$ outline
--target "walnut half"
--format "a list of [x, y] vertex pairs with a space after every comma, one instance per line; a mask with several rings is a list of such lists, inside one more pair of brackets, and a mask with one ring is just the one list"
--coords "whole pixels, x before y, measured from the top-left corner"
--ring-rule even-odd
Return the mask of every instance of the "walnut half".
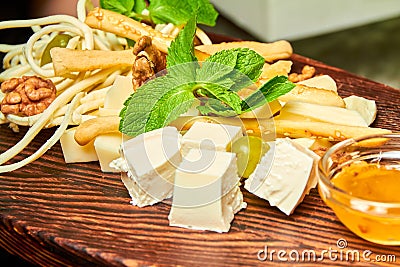
[[56, 89], [52, 81], [46, 78], [46, 80], [36, 76], [24, 76], [20, 78], [12, 78], [3, 82], [1, 85], [1, 90], [5, 95], [0, 105], [1, 111], [4, 114], [10, 114], [30, 116], [42, 113], [53, 101], [56, 96]]
[[132, 73], [133, 79], [132, 79], [134, 91], [138, 88], [149, 79], [150, 79], [159, 72], [166, 68], [166, 55], [157, 49], [152, 43], [151, 37], [147, 36], [142, 36], [136, 43], [133, 49], [133, 53], [136, 57], [132, 67]]

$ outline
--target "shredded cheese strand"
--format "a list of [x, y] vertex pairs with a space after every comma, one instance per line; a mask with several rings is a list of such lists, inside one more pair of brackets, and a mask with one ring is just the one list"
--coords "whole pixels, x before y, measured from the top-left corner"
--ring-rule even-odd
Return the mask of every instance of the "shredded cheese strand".
[[40, 157], [58, 141], [69, 125], [69, 121], [75, 107], [84, 93], [80, 93], [75, 96], [71, 102], [71, 104], [67, 111], [65, 116], [62, 122], [59, 127], [54, 133], [51, 138], [48, 139], [37, 151], [28, 157], [18, 162], [12, 164], [0, 166], [0, 173], [8, 172], [13, 171], [22, 167], [34, 161]]
[[23, 20], [4, 21], [0, 22], [0, 29], [29, 27], [36, 25], [45, 25], [61, 23], [67, 23], [72, 25], [81, 30], [85, 38], [85, 47], [88, 49], [93, 49], [94, 45], [92, 29], [87, 25], [73, 16], [65, 15], [54, 15], [46, 17], [33, 19]]

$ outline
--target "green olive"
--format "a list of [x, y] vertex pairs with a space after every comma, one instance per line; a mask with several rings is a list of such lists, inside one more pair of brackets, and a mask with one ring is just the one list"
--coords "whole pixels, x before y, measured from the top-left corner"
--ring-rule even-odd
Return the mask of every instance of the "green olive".
[[228, 147], [228, 151], [235, 153], [237, 157], [237, 166], [239, 175], [244, 178], [248, 178], [255, 169], [257, 165], [262, 157], [270, 148], [268, 144], [264, 142], [261, 138], [254, 136], [243, 136], [235, 141]]
[[61, 47], [65, 48], [72, 37], [70, 35], [66, 34], [58, 34], [48, 43], [43, 52], [41, 59], [40, 65], [42, 66], [51, 62], [52, 62], [51, 56], [50, 54], [50, 50], [55, 47]]

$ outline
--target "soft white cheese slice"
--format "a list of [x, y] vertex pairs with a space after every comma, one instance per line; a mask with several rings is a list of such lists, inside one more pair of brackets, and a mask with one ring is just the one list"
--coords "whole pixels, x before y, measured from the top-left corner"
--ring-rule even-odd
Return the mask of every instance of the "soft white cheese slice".
[[197, 121], [192, 126], [185, 134], [182, 139], [182, 155], [186, 155], [190, 149], [204, 149], [222, 151], [226, 151], [228, 145], [243, 135], [241, 127], [229, 125], [213, 123], [209, 123]]
[[239, 184], [240, 179], [237, 174], [236, 159], [235, 155], [231, 153], [212, 150], [203, 150], [191, 149], [176, 171], [173, 200], [169, 216], [169, 221], [171, 226], [175, 226], [200, 230], [206, 230], [218, 232], [228, 232], [235, 213], [247, 206], [243, 201], [243, 196], [240, 190]]
[[182, 158], [180, 152], [180, 142], [181, 136], [175, 127], [166, 127], [142, 134], [123, 143], [121, 147], [124, 163], [113, 161], [114, 167], [120, 165], [119, 169], [127, 171], [127, 176], [123, 176], [122, 179], [132, 198], [132, 203], [140, 207], [152, 205], [165, 199], [171, 197], [172, 193], [175, 170], [180, 163]]
[[303, 194], [306, 189], [314, 164], [314, 159], [296, 148], [294, 144], [288, 139], [277, 139], [274, 143], [270, 145], [271, 149], [265, 154], [257, 166], [255, 170], [245, 182], [245, 189], [263, 199], [268, 200], [271, 206], [275, 206], [287, 215], [292, 214], [299, 202], [299, 200], [303, 198]]

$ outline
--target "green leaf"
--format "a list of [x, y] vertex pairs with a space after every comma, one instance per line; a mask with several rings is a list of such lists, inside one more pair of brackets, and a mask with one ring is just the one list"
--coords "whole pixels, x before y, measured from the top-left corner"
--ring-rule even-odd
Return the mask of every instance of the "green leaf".
[[242, 111], [245, 112], [252, 110], [276, 99], [280, 96], [285, 94], [291, 91], [295, 87], [294, 83], [290, 82], [286, 76], [276, 76], [265, 83], [256, 91], [246, 98], [242, 103]]
[[152, 21], [157, 24], [166, 23], [172, 23], [175, 25], [184, 25], [193, 15], [198, 9], [198, 23], [203, 24], [210, 26], [215, 26], [218, 13], [214, 8], [212, 4], [207, 0], [152, 0], [148, 8]]
[[134, 3], [133, 11], [138, 14], [141, 14], [144, 9], [146, 9], [147, 5], [145, 0], [135, 0], [135, 5]]
[[132, 10], [135, 4], [135, 0], [100, 0], [100, 6], [101, 8], [113, 11], [127, 16], [130, 16]]
[[190, 62], [197, 61], [197, 59], [194, 54], [194, 43], [193, 43], [196, 30], [196, 18], [194, 15], [187, 23], [183, 29], [179, 33], [168, 49], [167, 62], [167, 68], [169, 68], [176, 65]]
[[142, 133], [163, 127], [167, 125], [189, 109], [192, 105], [195, 98], [191, 90], [193, 84], [182, 84], [175, 78], [167, 74], [166, 76], [162, 76], [147, 82], [143, 85], [125, 101], [124, 106], [120, 113], [121, 120], [119, 128], [122, 133], [131, 136], [136, 136]]
[[261, 70], [264, 64], [264, 58], [254, 51], [247, 48], [234, 48], [236, 49], [223, 50], [218, 52], [207, 58], [202, 67], [198, 72], [197, 78], [201, 80], [204, 79], [208, 81], [215, 82], [221, 79], [229, 79], [235, 82], [235, 85], [229, 89], [233, 91], [238, 91], [243, 88], [250, 85], [255, 81], [256, 81], [261, 73]]
[[202, 115], [207, 115], [214, 114], [214, 115], [226, 117], [230, 117], [238, 115], [238, 113], [228, 106], [215, 99], [208, 99], [205, 104], [197, 107], [197, 108]]
[[167, 62], [167, 67], [168, 71], [172, 75], [176, 77], [180, 77], [182, 82], [185, 83], [185, 81], [190, 82], [194, 82], [196, 75], [196, 71], [199, 67], [197, 60], [194, 53], [194, 42], [193, 44], [196, 28], [196, 17], [194, 16], [188, 21], [186, 25], [179, 33], [168, 49], [168, 54], [166, 58]]
[[238, 55], [238, 51], [228, 50], [223, 50], [212, 55], [208, 58], [202, 63], [202, 67], [197, 71], [197, 75], [196, 77], [197, 81], [202, 82], [213, 82], [217, 83], [221, 80], [226, 78], [229, 74], [233, 72], [237, 62]]
[[171, 122], [176, 119], [182, 114], [188, 111], [193, 104], [195, 97], [190, 89], [192, 85], [184, 85], [174, 89], [170, 91], [160, 98], [155, 107], [152, 111], [146, 125], [145, 131], [147, 132], [156, 129], [166, 126]]
[[[192, 5], [192, 9], [195, 10], [198, 6], [199, 12], [198, 23], [210, 26], [214, 26], [216, 25], [216, 21], [218, 17], [218, 13], [210, 2], [209, 0], [198, 0], [197, 7], [196, 5]], [[189, 2], [194, 3], [193, 1], [189, 1]]]
[[228, 106], [234, 111], [237, 113], [235, 114], [240, 114], [241, 110], [241, 105], [242, 101], [237, 93], [231, 91], [227, 88], [218, 84], [203, 84], [201, 88], [206, 91], [208, 92], [207, 96], [211, 98], [212, 99], [216, 99]]
[[250, 80], [255, 81], [259, 78], [262, 69], [265, 61], [263, 57], [259, 54], [253, 50], [245, 48], [236, 48], [238, 49], [234, 49], [239, 51], [237, 62], [235, 68], [236, 69], [248, 77]]

